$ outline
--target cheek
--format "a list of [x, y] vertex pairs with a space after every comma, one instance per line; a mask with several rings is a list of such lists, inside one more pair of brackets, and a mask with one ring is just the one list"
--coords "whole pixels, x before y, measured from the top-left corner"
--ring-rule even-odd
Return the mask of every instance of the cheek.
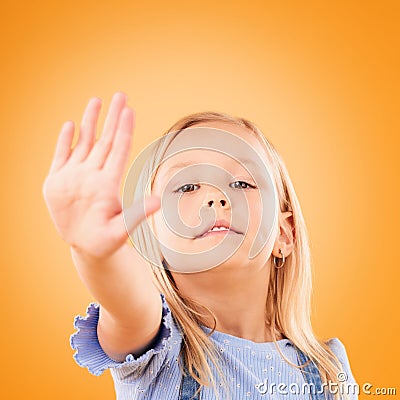
[[261, 197], [259, 193], [257, 192], [254, 192], [250, 193], [246, 196], [249, 216], [249, 229], [252, 227], [257, 226], [261, 220], [263, 210]]
[[[200, 209], [202, 204], [200, 196], [192, 195], [182, 195], [177, 205], [174, 209], [170, 209], [164, 210], [164, 213], [168, 212], [169, 217], [178, 215], [181, 222], [188, 227], [195, 227], [200, 225]], [[170, 228], [162, 211], [162, 209], [154, 214], [154, 223], [155, 227], [154, 233], [161, 242], [166, 244], [177, 243], [186, 239], [175, 233]]]
[[167, 228], [162, 217], [162, 213], [159, 211], [154, 214], [153, 215], [154, 223], [154, 227], [153, 231], [158, 240], [162, 240], [165, 236], [166, 228]]
[[189, 227], [194, 227], [198, 226], [201, 222], [200, 217], [200, 210], [202, 206], [202, 201], [201, 197], [198, 192], [191, 194], [182, 195], [178, 203], [178, 209], [177, 211], [183, 224]]

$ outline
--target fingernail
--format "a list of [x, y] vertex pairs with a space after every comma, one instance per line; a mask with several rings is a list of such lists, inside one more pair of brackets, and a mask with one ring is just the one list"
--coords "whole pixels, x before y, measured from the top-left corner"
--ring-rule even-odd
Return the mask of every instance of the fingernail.
[[117, 91], [115, 94], [115, 96], [119, 96], [117, 95], [124, 96], [127, 100], [127, 94], [122, 91]]

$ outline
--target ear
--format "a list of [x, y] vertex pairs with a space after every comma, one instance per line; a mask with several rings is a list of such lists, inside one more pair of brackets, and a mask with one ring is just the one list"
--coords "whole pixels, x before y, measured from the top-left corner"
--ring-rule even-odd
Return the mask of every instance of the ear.
[[281, 258], [281, 254], [279, 253], [279, 249], [282, 249], [284, 256], [286, 257], [293, 251], [296, 235], [293, 217], [293, 213], [289, 211], [280, 214], [279, 218], [280, 224], [279, 230], [274, 246], [272, 254], [276, 257]]

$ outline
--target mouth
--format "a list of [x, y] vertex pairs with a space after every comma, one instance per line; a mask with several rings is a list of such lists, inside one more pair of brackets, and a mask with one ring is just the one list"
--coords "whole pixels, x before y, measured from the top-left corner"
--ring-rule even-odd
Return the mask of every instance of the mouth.
[[242, 234], [227, 222], [228, 221], [222, 220], [217, 220], [214, 224], [214, 225], [198, 236], [197, 237], [197, 238], [201, 238], [213, 236], [223, 236], [229, 234]]

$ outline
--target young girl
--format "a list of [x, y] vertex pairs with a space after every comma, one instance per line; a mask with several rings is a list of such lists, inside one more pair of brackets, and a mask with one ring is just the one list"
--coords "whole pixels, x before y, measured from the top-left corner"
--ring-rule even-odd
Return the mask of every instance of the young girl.
[[[176, 122], [151, 149], [149, 157], [136, 175], [129, 172], [122, 200], [119, 192], [131, 145], [134, 116], [124, 93], [114, 94], [100, 137], [96, 141], [96, 126], [102, 100], [92, 97], [84, 113], [76, 146], [71, 150], [75, 124], [67, 122], [62, 126], [50, 171], [43, 186], [44, 198], [58, 232], [70, 246], [73, 261], [81, 278], [97, 302], [89, 304], [86, 317], [76, 316], [71, 343], [77, 363], [97, 376], [109, 368], [114, 381], [117, 399], [306, 399], [357, 399], [358, 390], [343, 343], [336, 337], [324, 342], [315, 337], [310, 323], [310, 308], [312, 279], [307, 231], [297, 197], [285, 165], [274, 147], [254, 124], [245, 119], [214, 112], [207, 112], [189, 115]], [[132, 185], [136, 187], [133, 205], [125, 206], [132, 193]], [[135, 247], [126, 242], [130, 237]]]

